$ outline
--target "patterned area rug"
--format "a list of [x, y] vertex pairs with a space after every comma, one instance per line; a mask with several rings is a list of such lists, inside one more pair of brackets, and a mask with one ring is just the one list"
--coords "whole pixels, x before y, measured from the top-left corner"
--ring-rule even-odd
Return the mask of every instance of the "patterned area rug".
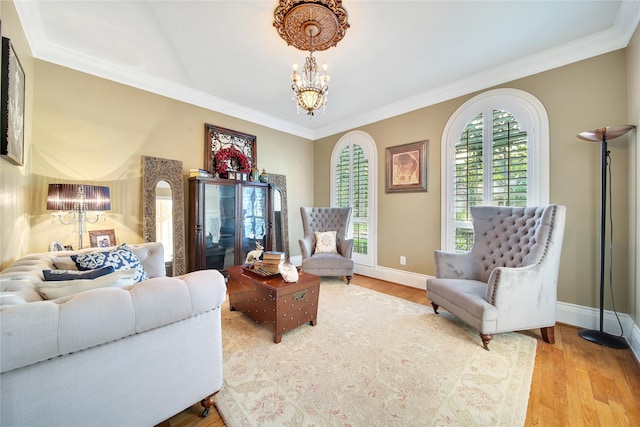
[[224, 385], [217, 398], [216, 407], [228, 426], [511, 426], [524, 425], [536, 350], [536, 340], [518, 333], [496, 334], [490, 345], [491, 351], [484, 351], [478, 334], [444, 311], [439, 315], [434, 314], [432, 308], [356, 286], [323, 279], [320, 288], [318, 322], [316, 326], [305, 324], [284, 335], [280, 344], [273, 344], [271, 333], [255, 324], [243, 314], [229, 311], [228, 301], [222, 312], [224, 368]]

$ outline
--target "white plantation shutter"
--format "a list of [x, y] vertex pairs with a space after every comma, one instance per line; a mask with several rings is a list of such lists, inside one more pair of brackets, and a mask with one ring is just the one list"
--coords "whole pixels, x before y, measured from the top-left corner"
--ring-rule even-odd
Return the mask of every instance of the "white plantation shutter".
[[358, 264], [373, 266], [374, 262], [375, 236], [371, 231], [376, 229], [372, 226], [374, 214], [371, 199], [376, 196], [372, 190], [376, 177], [370, 175], [371, 171], [375, 171], [371, 164], [375, 159], [375, 146], [369, 136], [360, 131], [355, 131], [343, 136], [334, 149], [332, 156], [332, 206], [352, 208], [352, 212], [350, 228], [350, 237], [354, 239], [353, 260]]
[[[458, 109], [449, 121], [443, 134], [444, 157], [443, 162], [443, 248], [460, 252], [469, 250], [473, 243], [473, 233], [469, 207], [477, 205], [523, 206], [548, 203], [548, 119], [541, 103], [524, 92], [512, 90], [497, 90], [474, 98]], [[492, 98], [494, 92], [499, 94]]]

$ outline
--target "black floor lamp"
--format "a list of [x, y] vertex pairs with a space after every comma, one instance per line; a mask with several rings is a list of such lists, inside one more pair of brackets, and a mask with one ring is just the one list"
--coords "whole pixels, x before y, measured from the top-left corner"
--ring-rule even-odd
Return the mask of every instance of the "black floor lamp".
[[605, 265], [606, 225], [607, 189], [607, 173], [609, 165], [609, 153], [607, 145], [607, 139], [614, 139], [624, 135], [636, 127], [632, 125], [622, 125], [624, 126], [607, 127], [583, 132], [577, 135], [580, 139], [591, 141], [596, 141], [601, 142], [601, 205], [600, 222], [601, 222], [600, 237], [600, 326], [599, 330], [582, 329], [578, 334], [585, 339], [603, 346], [621, 349], [628, 347], [627, 343], [619, 337], [603, 332], [604, 314]]

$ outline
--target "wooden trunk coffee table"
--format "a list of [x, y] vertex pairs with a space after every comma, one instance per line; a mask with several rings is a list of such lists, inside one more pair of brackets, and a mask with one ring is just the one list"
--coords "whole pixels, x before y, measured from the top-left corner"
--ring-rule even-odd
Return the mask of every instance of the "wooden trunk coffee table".
[[257, 323], [272, 332], [274, 343], [280, 343], [283, 334], [303, 324], [308, 322], [314, 327], [317, 323], [317, 317], [320, 277], [308, 273], [300, 272], [298, 281], [294, 283], [286, 283], [279, 275], [269, 278], [261, 278], [256, 273], [246, 272], [242, 266], [234, 266], [227, 269], [229, 275], [228, 284], [228, 291], [231, 310], [244, 313]]

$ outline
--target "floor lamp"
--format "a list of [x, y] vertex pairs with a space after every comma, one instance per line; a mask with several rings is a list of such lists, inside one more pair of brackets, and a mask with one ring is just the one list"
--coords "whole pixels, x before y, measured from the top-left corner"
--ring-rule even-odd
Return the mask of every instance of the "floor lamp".
[[624, 340], [618, 337], [607, 333], [603, 331], [604, 317], [605, 268], [606, 236], [607, 181], [608, 164], [609, 153], [607, 145], [607, 139], [614, 139], [624, 135], [636, 127], [632, 125], [622, 125], [624, 126], [607, 127], [583, 132], [577, 135], [578, 138], [588, 141], [596, 141], [601, 142], [601, 188], [600, 235], [600, 310], [599, 315], [600, 325], [599, 330], [594, 330], [584, 329], [579, 331], [579, 335], [585, 339], [603, 346], [620, 349], [629, 347]]

